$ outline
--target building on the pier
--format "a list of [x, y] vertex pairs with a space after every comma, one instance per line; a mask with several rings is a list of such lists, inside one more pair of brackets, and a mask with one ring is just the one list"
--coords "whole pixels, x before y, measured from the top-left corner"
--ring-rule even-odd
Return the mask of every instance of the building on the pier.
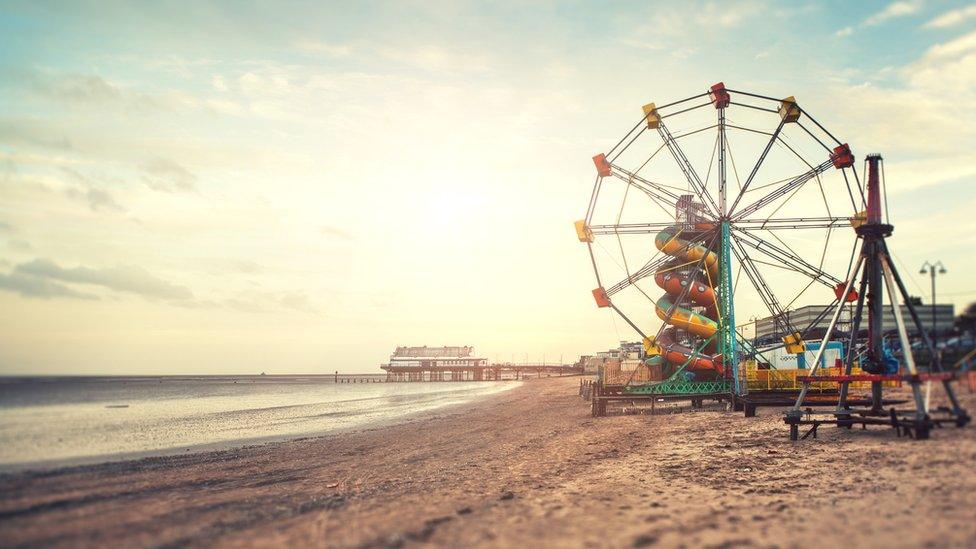
[[488, 359], [475, 356], [473, 346], [449, 346], [431, 347], [426, 346], [398, 346], [390, 357], [390, 363], [381, 366], [387, 373], [388, 381], [439, 381], [484, 380], [484, 369], [488, 367]]
[[485, 358], [474, 357], [474, 348], [470, 346], [449, 346], [433, 347], [423, 346], [419, 347], [401, 346], [396, 348], [390, 359], [390, 365], [409, 366], [435, 367], [458, 366], [467, 367], [486, 366], [489, 361]]

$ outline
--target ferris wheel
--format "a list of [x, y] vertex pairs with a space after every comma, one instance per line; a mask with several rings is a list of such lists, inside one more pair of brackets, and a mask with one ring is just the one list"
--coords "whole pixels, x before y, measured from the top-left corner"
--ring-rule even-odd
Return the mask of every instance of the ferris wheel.
[[[593, 157], [597, 173], [585, 217], [576, 223], [577, 238], [586, 244], [596, 277], [595, 302], [642, 336], [648, 365], [660, 368], [671, 387], [691, 392], [711, 392], [719, 386], [739, 391], [738, 362], [743, 353], [754, 354], [757, 338], [798, 354], [831, 306], [815, 318], [799, 318], [790, 311], [808, 302], [834, 305], [857, 298], [843, 294], [850, 274], [856, 236], [851, 229], [861, 221], [865, 200], [850, 147], [836, 138], [792, 97], [776, 98], [727, 88], [719, 82], [703, 93], [662, 105], [646, 104], [640, 121], [606, 152]], [[735, 315], [749, 318], [755, 333], [763, 316], [763, 332], [744, 339]]]

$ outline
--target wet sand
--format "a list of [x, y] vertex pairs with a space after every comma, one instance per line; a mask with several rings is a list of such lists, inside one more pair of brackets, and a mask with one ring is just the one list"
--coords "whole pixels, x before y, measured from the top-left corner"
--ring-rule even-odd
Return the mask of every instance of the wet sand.
[[[820, 438], [791, 444], [779, 409], [761, 409], [757, 419], [716, 411], [649, 416], [590, 417], [589, 406], [577, 397], [578, 378], [536, 380], [474, 403], [415, 417], [407, 423], [351, 433], [223, 451], [0, 476], [0, 538], [4, 547], [35, 546], [412, 546], [426, 543], [449, 546], [748, 546], [809, 547], [813, 546], [976, 547], [976, 427], [938, 429], [927, 442], [898, 439], [890, 429], [855, 431], [823, 427]], [[972, 414], [976, 398], [964, 390], [961, 394]]]

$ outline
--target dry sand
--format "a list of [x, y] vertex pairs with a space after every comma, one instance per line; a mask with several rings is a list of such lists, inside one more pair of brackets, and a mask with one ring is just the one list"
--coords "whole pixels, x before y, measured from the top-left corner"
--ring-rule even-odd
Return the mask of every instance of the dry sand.
[[[930, 441], [899, 440], [889, 428], [863, 432], [824, 427], [820, 439], [791, 443], [779, 409], [761, 409], [757, 419], [716, 411], [650, 416], [589, 417], [589, 406], [576, 396], [578, 378], [536, 380], [471, 405], [449, 408], [394, 427], [233, 450], [74, 468], [45, 473], [22, 473], [0, 476], [0, 544], [4, 546], [411, 546], [425, 543], [448, 546], [613, 546], [944, 547], [976, 547], [976, 428], [937, 430]], [[976, 408], [974, 395], [963, 393], [970, 410]]]

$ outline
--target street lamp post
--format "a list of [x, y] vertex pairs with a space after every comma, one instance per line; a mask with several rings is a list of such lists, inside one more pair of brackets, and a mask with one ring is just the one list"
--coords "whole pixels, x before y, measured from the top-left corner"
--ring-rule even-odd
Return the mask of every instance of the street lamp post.
[[758, 339], [758, 324], [759, 316], [750, 316], [748, 320], [753, 324], [753, 331], [752, 346], [754, 352], [757, 345]]
[[929, 274], [931, 281], [931, 292], [932, 340], [933, 351], [936, 351], [937, 344], [936, 317], [936, 274], [946, 274], [946, 269], [942, 262], [937, 260], [933, 263], [926, 261], [919, 270], [919, 274]]

